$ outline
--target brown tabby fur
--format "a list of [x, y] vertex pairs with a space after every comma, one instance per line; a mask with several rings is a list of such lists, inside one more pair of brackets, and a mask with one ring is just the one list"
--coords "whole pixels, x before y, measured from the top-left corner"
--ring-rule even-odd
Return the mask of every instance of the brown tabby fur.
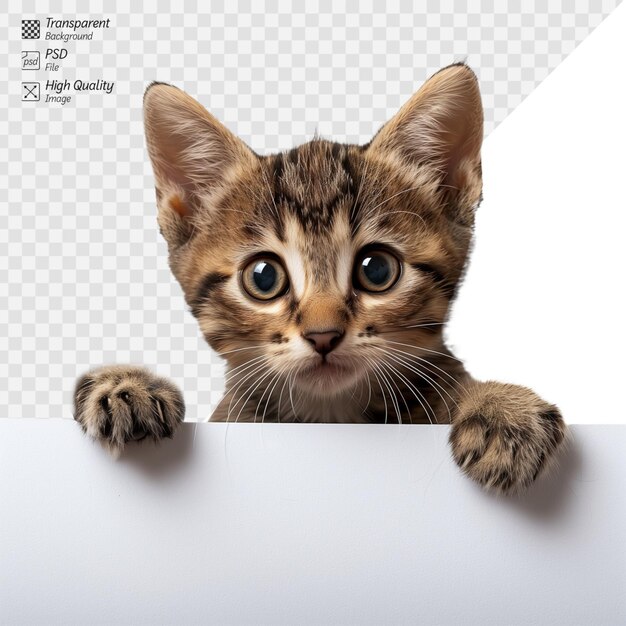
[[[527, 486], [543, 471], [566, 436], [566, 429], [558, 409], [521, 386], [474, 382], [444, 345], [442, 329], [465, 267], [472, 238], [474, 212], [481, 199], [482, 108], [476, 78], [467, 65], [455, 64], [436, 73], [366, 145], [344, 145], [317, 138], [290, 151], [265, 157], [258, 156], [187, 94], [169, 85], [155, 84], [146, 91], [144, 107], [147, 143], [156, 176], [159, 226], [169, 246], [170, 266], [208, 343], [227, 360], [226, 393], [211, 419], [215, 421], [452, 423], [451, 453], [464, 471], [484, 486], [505, 492]], [[118, 453], [129, 439], [170, 436], [185, 412], [181, 396], [172, 385], [139, 368], [117, 367], [92, 371], [77, 384], [76, 417], [86, 431]], [[385, 246], [401, 261], [401, 277], [387, 292], [371, 294], [352, 284], [355, 256], [366, 246]], [[241, 271], [257, 253], [271, 253], [285, 268], [290, 284], [285, 294], [271, 301], [256, 301], [242, 289]], [[324, 357], [317, 353], [303, 335], [330, 330], [343, 334], [340, 345]]]

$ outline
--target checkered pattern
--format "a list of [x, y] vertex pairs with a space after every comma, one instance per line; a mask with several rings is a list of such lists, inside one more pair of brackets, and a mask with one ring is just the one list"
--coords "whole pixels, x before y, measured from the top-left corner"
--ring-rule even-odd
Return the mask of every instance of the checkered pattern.
[[22, 32], [21, 39], [40, 39], [40, 20], [22, 20]]
[[[130, 12], [128, 4], [99, 1], [90, 2], [90, 14], [75, 0], [9, 0], [9, 8], [0, 18], [0, 134], [0, 232], [0, 416], [71, 417], [73, 384], [78, 374], [103, 363], [143, 363], [176, 381], [184, 391], [190, 419], [206, 419], [223, 391], [223, 365], [204, 342], [168, 268], [166, 248], [155, 222], [154, 180], [144, 147], [141, 106], [144, 88], [152, 80], [172, 82], [197, 97], [220, 119], [261, 154], [311, 139], [315, 130], [341, 141], [364, 142], [410, 96], [428, 75], [448, 63], [464, 59], [479, 73], [489, 133], [619, 3], [614, 0], [563, 2], [473, 2], [468, 3], [391, 0], [385, 3], [318, 0], [294, 8], [290, 2], [213, 1], [181, 0], [174, 14], [165, 0], [144, 2], [144, 13]], [[111, 29], [95, 31], [93, 41], [68, 42], [69, 55], [55, 74], [41, 70], [26, 77], [20, 68], [22, 44], [20, 30], [22, 15], [68, 19], [78, 16], [111, 19]], [[52, 78], [116, 80], [112, 95], [79, 93], [65, 106], [46, 104], [42, 87], [41, 103], [21, 103], [22, 78], [44, 81]]]

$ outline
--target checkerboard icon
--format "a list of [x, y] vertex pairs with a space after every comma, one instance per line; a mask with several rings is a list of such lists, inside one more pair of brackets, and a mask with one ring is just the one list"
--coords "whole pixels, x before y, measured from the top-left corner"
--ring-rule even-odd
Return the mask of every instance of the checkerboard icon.
[[40, 20], [22, 20], [22, 39], [40, 39]]

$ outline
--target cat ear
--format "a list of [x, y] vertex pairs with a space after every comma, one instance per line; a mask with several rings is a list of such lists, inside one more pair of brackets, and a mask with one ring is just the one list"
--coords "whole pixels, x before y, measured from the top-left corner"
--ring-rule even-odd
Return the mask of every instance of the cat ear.
[[[251, 164], [255, 156], [247, 145], [234, 135], [193, 98], [177, 88], [163, 83], [153, 83], [144, 94], [144, 120], [146, 141], [156, 180], [157, 196], [166, 204], [165, 211], [172, 210], [183, 218], [192, 214], [201, 203], [202, 198], [222, 185], [231, 169]], [[163, 209], [160, 200], [159, 212]]]
[[482, 183], [480, 151], [483, 137], [483, 111], [477, 78], [471, 69], [463, 64], [454, 64], [443, 69], [432, 76], [410, 99], [391, 120], [380, 129], [368, 146], [368, 150], [395, 153], [404, 161], [430, 167], [439, 178], [442, 190], [460, 208], [473, 208], [478, 204], [481, 195]]

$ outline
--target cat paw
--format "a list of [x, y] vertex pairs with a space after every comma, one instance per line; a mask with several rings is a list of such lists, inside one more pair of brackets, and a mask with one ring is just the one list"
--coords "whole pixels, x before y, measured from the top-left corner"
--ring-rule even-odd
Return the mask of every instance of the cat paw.
[[147, 438], [158, 441], [166, 437], [171, 438], [184, 417], [185, 409], [183, 398], [177, 387], [166, 379], [159, 377], [140, 367], [115, 365], [104, 367], [90, 371], [78, 380], [74, 395], [74, 417], [86, 434], [99, 441], [116, 458], [130, 441], [140, 441]]
[[557, 407], [546, 402], [529, 389], [514, 385], [492, 382], [471, 384], [460, 398], [458, 412], [453, 422], [450, 437], [451, 448], [454, 459], [464, 473], [487, 489], [501, 493], [522, 491], [535, 481], [554, 460], [567, 435], [567, 428]]

